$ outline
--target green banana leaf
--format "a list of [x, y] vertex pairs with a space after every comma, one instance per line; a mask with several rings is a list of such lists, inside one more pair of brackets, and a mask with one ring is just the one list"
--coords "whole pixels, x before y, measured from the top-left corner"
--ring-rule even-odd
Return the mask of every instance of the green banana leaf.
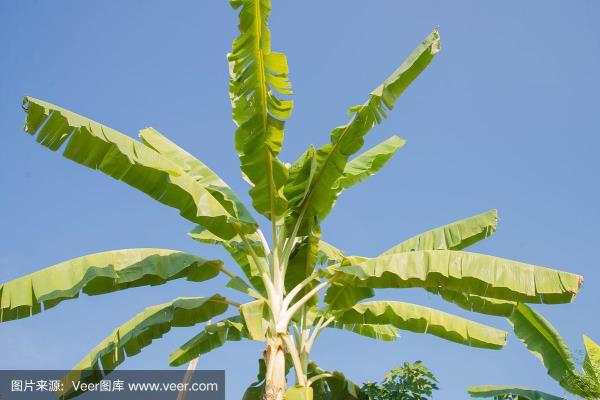
[[153, 128], [146, 128], [140, 131], [139, 136], [141, 140], [144, 144], [179, 166], [183, 171], [193, 178], [213, 196], [231, 215], [250, 224], [256, 224], [256, 222], [242, 201], [220, 177], [203, 163], [185, 150], [177, 145], [159, 132]]
[[472, 386], [467, 389], [472, 398], [484, 398], [507, 399], [512, 396], [513, 400], [567, 400], [564, 398], [556, 396], [532, 389], [520, 387], [484, 385], [480, 386]]
[[598, 385], [598, 389], [600, 389], [600, 346], [586, 335], [583, 335], [583, 339], [586, 352], [586, 356], [583, 365], [584, 370], [587, 375], [591, 378], [596, 381]]
[[240, 292], [248, 295], [256, 299], [264, 299], [264, 297], [253, 288], [245, 281], [241, 277], [236, 276], [229, 280], [225, 287], [227, 287]]
[[264, 359], [260, 358], [258, 361], [259, 365], [259, 371], [257, 375], [257, 380], [248, 387], [244, 393], [242, 400], [261, 400], [264, 392], [265, 381], [266, 375], [266, 365]]
[[406, 144], [405, 140], [397, 136], [393, 136], [362, 153], [347, 163], [340, 178], [334, 183], [333, 188], [338, 194], [342, 191], [351, 187], [361, 182], [381, 170], [394, 154], [398, 150]]
[[[318, 260], [319, 242], [319, 238], [313, 235], [306, 237], [294, 247], [294, 249], [290, 255], [285, 277], [285, 287], [287, 292], [291, 291], [297, 285], [310, 276], [314, 271]], [[298, 299], [302, 297], [321, 281], [316, 276], [314, 280], [303, 288], [296, 297]], [[308, 301], [307, 306], [315, 306], [318, 302], [318, 297], [316, 294]]]
[[342, 263], [345, 258], [344, 252], [327, 242], [320, 240], [319, 243], [318, 256], [319, 254], [319, 263], [321, 264], [332, 265], [338, 263]]
[[69, 260], [24, 276], [0, 285], [0, 322], [29, 317], [42, 311], [42, 303], [45, 310], [51, 308], [65, 300], [77, 298], [80, 292], [90, 295], [99, 295], [138, 286], [159, 285], [174, 279], [185, 278], [190, 281], [199, 282], [210, 279], [218, 275], [222, 267], [222, 262], [217, 260], [207, 260], [194, 255], [173, 250], [157, 249], [126, 249], [93, 254]]
[[264, 299], [260, 299], [240, 305], [240, 313], [247, 329], [249, 338], [253, 340], [262, 341], [266, 341], [266, 332], [268, 328], [268, 322], [265, 318], [265, 315], [268, 311], [268, 307]]
[[503, 300], [549, 304], [571, 302], [578, 291], [583, 279], [578, 275], [491, 256], [461, 251], [441, 250], [429, 250], [394, 254], [381, 256], [348, 266], [333, 266], [329, 269], [338, 275], [336, 282], [351, 286], [364, 286], [374, 288], [406, 288], [411, 287], [434, 288], [440, 287], [456, 291]]
[[[219, 244], [226, 250], [241, 268], [255, 289], [264, 296], [265, 292], [264, 284], [261, 277], [261, 273], [259, 268], [252, 257], [248, 252], [242, 240], [239, 236], [226, 240], [217, 236], [200, 226], [198, 226], [187, 234], [198, 242], [212, 244]], [[248, 234], [246, 238], [257, 256], [262, 257], [266, 256], [258, 233]]]
[[404, 241], [381, 254], [382, 255], [389, 255], [411, 251], [434, 250], [461, 250], [489, 236], [495, 232], [498, 220], [497, 211], [495, 209], [433, 229]]
[[[455, 250], [463, 248], [490, 235], [496, 230], [497, 218], [497, 210], [490, 211], [449, 224], [426, 232], [409, 239], [395, 246], [381, 255], [388, 255], [419, 250], [427, 250], [450, 249]], [[442, 288], [426, 288], [429, 292], [438, 295], [447, 301], [455, 304], [464, 309], [485, 314], [509, 317], [517, 302], [492, 299]], [[357, 260], [357, 257], [346, 258], [342, 251], [321, 240], [319, 244], [320, 259], [330, 264], [339, 263], [343, 265], [348, 264], [345, 260]], [[342, 287], [350, 294], [359, 289], [346, 286], [331, 287], [329, 298]], [[353, 305], [361, 299], [359, 295], [356, 301], [351, 300], [343, 304], [347, 307]]]
[[217, 348], [221, 347], [228, 341], [239, 341], [244, 338], [249, 338], [248, 332], [242, 319], [240, 316], [235, 316], [217, 322], [204, 327], [203, 331], [193, 337], [169, 355], [169, 362], [171, 366], [179, 366], [196, 358], [200, 355], [205, 354]]
[[87, 167], [99, 170], [140, 190], [156, 200], [179, 210], [181, 215], [191, 221], [202, 225], [220, 237], [227, 238], [233, 237], [238, 229], [248, 233], [254, 232], [257, 227], [253, 220], [245, 220], [233, 215], [204, 187], [175, 163], [161, 155], [150, 147], [110, 128], [67, 110], [46, 102], [25, 96], [23, 103], [27, 115], [25, 130], [32, 135], [36, 135], [36, 141], [53, 151], [57, 151], [66, 143], [63, 156]]
[[330, 311], [340, 311], [348, 309], [352, 307], [360, 301], [369, 298], [374, 297], [375, 293], [373, 289], [369, 287], [354, 286], [349, 284], [340, 284], [333, 282], [325, 292], [324, 301], [327, 304]]
[[366, 324], [362, 323], [353, 323], [349, 324], [335, 321], [327, 327], [343, 330], [346, 330], [370, 338], [383, 341], [392, 341], [397, 340], [400, 336], [399, 330], [393, 326], [389, 325]]
[[[594, 370], [591, 359], [597, 351], [600, 355], [600, 349], [584, 335], [584, 342], [586, 346], [587, 354], [583, 364], [584, 374], [580, 373], [576, 367], [571, 354], [565, 342], [553, 326], [539, 314], [525, 304], [518, 304], [508, 319], [513, 326], [515, 334], [525, 345], [530, 352], [540, 359], [551, 377], [557, 381], [562, 387], [571, 393], [587, 399], [593, 399], [600, 398], [600, 383]], [[479, 395], [474, 397], [490, 397], [507, 398], [511, 393], [515, 398], [532, 399], [553, 399], [556, 398], [541, 392], [527, 390], [523, 391], [515, 390], [522, 388], [485, 386], [472, 388]]]
[[299, 233], [304, 235], [312, 231], [312, 226], [315, 222], [322, 221], [331, 210], [336, 198], [336, 192], [331, 189], [342, 175], [350, 157], [358, 151], [364, 145], [364, 137], [375, 125], [380, 123], [385, 115], [385, 108], [392, 109], [394, 102], [427, 66], [440, 49], [440, 41], [439, 34], [436, 30], [427, 36], [421, 45], [402, 63], [400, 67], [370, 94], [370, 98], [364, 104], [350, 108], [352, 119], [348, 124], [335, 128], [331, 134], [331, 143], [319, 148], [316, 152], [317, 169], [307, 193], [301, 202], [290, 203], [289, 208], [293, 211], [286, 219], [288, 231], [292, 230], [297, 220], [301, 218]]
[[499, 349], [506, 344], [507, 332], [430, 308], [408, 303], [393, 301], [373, 301], [361, 303], [337, 315], [336, 320], [343, 323], [390, 324], [402, 330], [406, 330], [418, 333], [427, 333], [454, 342], [474, 347], [493, 349]]
[[513, 301], [501, 300], [479, 296], [457, 291], [440, 288], [426, 288], [428, 292], [438, 295], [443, 299], [458, 306], [463, 309], [473, 312], [496, 316], [509, 317], [513, 312], [518, 303]]
[[309, 379], [323, 374], [329, 374], [311, 384], [313, 391], [315, 400], [342, 400], [359, 399], [360, 387], [346, 378], [343, 373], [338, 371], [328, 372], [319, 367], [312, 359], [308, 364], [307, 369], [307, 376]]
[[233, 111], [233, 119], [237, 126], [235, 137], [235, 147], [241, 162], [241, 169], [245, 177], [254, 187], [249, 191], [255, 209], [272, 220], [286, 210], [286, 201], [283, 195], [283, 187], [287, 178], [287, 170], [284, 164], [277, 159], [284, 138], [284, 121], [291, 116], [293, 102], [277, 96], [291, 94], [291, 85], [288, 79], [288, 65], [284, 54], [270, 51], [270, 34], [267, 24], [270, 12], [271, 5], [269, 0], [231, 0], [230, 5], [239, 11], [239, 36], [233, 41], [232, 50], [228, 57], [230, 64], [230, 95]]
[[573, 390], [570, 384], [573, 376], [579, 375], [568, 347], [556, 329], [545, 319], [525, 304], [519, 304], [509, 319], [512, 326], [517, 337], [522, 341], [529, 351], [542, 361], [547, 370], [549, 375], [563, 386], [566, 390]]
[[208, 297], [178, 298], [170, 302], [146, 308], [146, 309], [116, 329], [84, 357], [63, 380], [64, 391], [60, 395], [70, 398], [76, 389], [69, 383], [74, 381], [89, 382], [97, 382], [125, 361], [126, 357], [131, 357], [140, 353], [143, 348], [149, 346], [154, 339], [160, 338], [173, 327], [188, 327], [203, 322], [222, 314], [226, 311], [230, 303], [227, 299], [219, 295]]
[[[319, 252], [319, 242], [321, 233], [319, 225], [315, 224], [310, 232], [306, 232], [304, 239], [294, 247], [293, 251], [290, 255], [285, 280], [286, 290], [289, 291], [300, 282], [312, 273], [318, 260]], [[300, 203], [307, 194], [310, 183], [314, 177], [316, 165], [314, 147], [311, 145], [307, 151], [297, 160], [290, 166], [288, 179], [284, 188], [284, 194], [288, 201], [294, 203]], [[314, 285], [312, 283], [302, 291], [301, 295], [307, 293]], [[315, 304], [317, 299], [316, 296], [311, 299], [311, 305]], [[293, 229], [287, 235], [294, 235]]]
[[298, 204], [302, 202], [306, 196], [316, 170], [316, 165], [315, 150], [313, 145], [310, 145], [308, 149], [290, 166], [287, 180], [284, 189], [284, 193], [288, 203], [294, 204]]

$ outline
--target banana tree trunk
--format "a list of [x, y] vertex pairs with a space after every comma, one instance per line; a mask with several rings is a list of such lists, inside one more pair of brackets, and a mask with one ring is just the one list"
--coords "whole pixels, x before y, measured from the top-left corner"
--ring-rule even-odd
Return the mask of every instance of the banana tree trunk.
[[283, 400], [286, 388], [285, 363], [285, 349], [283, 341], [280, 337], [268, 339], [267, 346], [264, 352], [264, 358], [266, 366], [266, 377], [265, 392], [263, 396], [263, 400]]
[[[197, 366], [198, 360], [198, 358], [196, 358], [189, 362], [187, 370], [185, 374], [182, 382], [184, 387], [187, 387], [190, 383]], [[186, 400], [187, 394], [187, 390], [181, 390], [178, 395], [177, 400]]]

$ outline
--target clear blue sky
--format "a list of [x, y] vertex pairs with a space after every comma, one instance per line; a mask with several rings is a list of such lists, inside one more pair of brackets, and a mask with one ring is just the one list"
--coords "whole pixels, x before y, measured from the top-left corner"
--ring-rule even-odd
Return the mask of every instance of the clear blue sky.
[[[582, 332], [599, 341], [600, 267], [597, 260], [600, 193], [598, 186], [600, 131], [598, 96], [600, 89], [600, 3], [596, 1], [364, 1], [275, 1], [272, 22], [273, 49], [288, 53], [296, 104], [288, 129], [282, 158], [293, 161], [310, 143], [324, 145], [332, 128], [347, 121], [346, 108], [362, 101], [436, 25], [441, 29], [444, 50], [399, 101], [389, 120], [367, 137], [370, 145], [397, 133], [409, 142], [381, 173], [345, 193], [324, 225], [324, 238], [353, 254], [372, 256], [415, 233], [493, 208], [500, 209], [499, 231], [474, 250], [585, 274], [583, 289], [574, 304], [538, 307], [559, 329], [573, 349], [580, 352]], [[236, 33], [236, 16], [225, 1], [4, 1], [0, 2], [0, 47], [3, 51], [0, 78], [0, 188], [0, 281], [8, 280], [52, 264], [88, 253], [128, 247], [164, 247], [196, 252], [206, 257], [226, 257], [220, 249], [196, 244], [185, 235], [192, 225], [170, 210], [124, 184], [73, 163], [41, 147], [21, 131], [24, 116], [20, 108], [21, 97], [28, 94], [66, 107], [133, 136], [146, 125], [159, 129], [218, 171], [246, 199], [247, 186], [239, 177], [227, 89], [226, 54]], [[423, 360], [441, 380], [438, 398], [466, 399], [466, 385], [490, 383], [531, 386], [558, 394], [564, 393], [513, 335], [503, 351], [477, 350], [424, 335], [406, 333], [396, 343], [380, 343], [338, 331], [324, 333], [313, 356], [326, 369], [341, 369], [357, 382], [375, 380], [403, 361]], [[177, 283], [64, 302], [61, 306], [30, 319], [0, 325], [0, 368], [69, 368], [106, 335], [143, 308], [182, 295], [209, 295], [220, 290], [222, 280], [200, 284]], [[228, 399], [237, 399], [254, 377], [262, 344], [234, 343], [201, 359], [199, 367], [227, 369]], [[194, 329], [178, 328], [123, 365], [128, 368], [160, 368], [167, 365], [167, 354], [194, 334]], [[469, 314], [420, 291], [382, 291], [384, 297], [409, 300], [465, 315]], [[471, 315], [479, 321], [510, 330], [505, 320]]]

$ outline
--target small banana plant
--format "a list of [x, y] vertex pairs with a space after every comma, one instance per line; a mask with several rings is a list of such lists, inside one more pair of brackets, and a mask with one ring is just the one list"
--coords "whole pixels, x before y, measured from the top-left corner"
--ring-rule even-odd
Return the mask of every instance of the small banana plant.
[[[144, 248], [109, 251], [76, 258], [41, 270], [0, 285], [0, 322], [32, 316], [82, 294], [99, 295], [146, 285], [157, 285], [180, 278], [199, 283], [225, 273], [230, 279], [226, 288], [247, 294], [248, 301], [242, 304], [218, 294], [194, 298], [177, 298], [171, 302], [150, 307], [115, 329], [74, 367], [71, 378], [98, 380], [174, 327], [191, 326], [213, 319], [170, 355], [169, 364], [177, 367], [230, 342], [245, 339], [265, 342], [258, 382], [249, 388], [244, 399], [305, 399], [320, 395], [313, 387], [324, 388], [342, 398], [356, 398], [356, 385], [346, 380], [341, 373], [324, 371], [309, 357], [316, 340], [324, 329], [344, 329], [379, 340], [396, 340], [399, 329], [432, 335], [461, 344], [495, 350], [505, 345], [507, 332], [434, 309], [398, 301], [368, 301], [378, 288], [421, 288], [461, 307], [478, 313], [509, 316], [517, 303], [565, 303], [573, 300], [583, 280], [579, 275], [462, 250], [495, 232], [498, 214], [493, 210], [433, 229], [404, 241], [374, 257], [350, 256], [322, 239], [321, 224], [343, 192], [380, 170], [405, 141], [395, 135], [359, 154], [367, 134], [384, 119], [398, 98], [432, 61], [441, 49], [439, 31], [434, 29], [397, 69], [368, 95], [365, 103], [350, 108], [350, 121], [333, 129], [326, 146], [311, 146], [292, 163], [285, 163], [278, 158], [283, 143], [285, 122], [290, 117], [293, 105], [286, 55], [271, 50], [268, 22], [271, 5], [269, 0], [231, 0], [232, 7], [239, 12], [239, 33], [229, 54], [229, 89], [235, 126], [235, 147], [256, 215], [213, 170], [153, 128], [141, 129], [138, 140], [51, 103], [26, 96], [23, 102], [26, 118], [25, 129], [39, 144], [75, 162], [120, 180], [177, 211], [195, 226], [188, 235], [200, 243], [221, 245], [242, 271], [237, 273], [221, 261], [173, 250]], [[293, 368], [296, 384], [286, 382], [287, 368]], [[67, 389], [63, 397], [74, 395]]]
[[[587, 400], [593, 400], [600, 399], [600, 346], [587, 336], [583, 334], [583, 341], [586, 352], [581, 371], [577, 369], [573, 356], [564, 340], [555, 328], [542, 316], [526, 305], [520, 303], [509, 318], [515, 333], [531, 353], [540, 359], [550, 376], [560, 384], [564, 389], [570, 393]], [[565, 400], [565, 399], [533, 389], [520, 387], [486, 385], [469, 387], [468, 390], [472, 397], [481, 398], [493, 398], [503, 400]]]

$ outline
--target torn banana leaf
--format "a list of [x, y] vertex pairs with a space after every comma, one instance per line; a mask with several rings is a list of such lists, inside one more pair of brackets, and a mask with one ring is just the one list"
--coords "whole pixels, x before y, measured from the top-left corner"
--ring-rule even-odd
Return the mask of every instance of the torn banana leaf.
[[462, 292], [439, 288], [426, 288], [430, 293], [437, 294], [443, 299], [458, 306], [463, 309], [473, 312], [496, 316], [508, 317], [512, 314], [518, 303], [513, 301], [501, 300], [474, 295]]
[[150, 147], [163, 156], [179, 166], [184, 171], [193, 178], [209, 192], [229, 213], [237, 218], [250, 224], [256, 224], [256, 222], [244, 204], [239, 197], [218, 175], [199, 160], [182, 148], [177, 145], [159, 132], [153, 128], [145, 128], [139, 132], [140, 138], [144, 144]]
[[474, 347], [493, 349], [499, 349], [506, 344], [507, 332], [430, 308], [408, 303], [393, 301], [373, 301], [358, 304], [336, 316], [336, 320], [342, 323], [389, 324], [397, 328], [414, 332], [430, 334], [454, 342]]
[[524, 344], [530, 352], [540, 359], [551, 377], [561, 384], [565, 389], [570, 390], [575, 389], [570, 385], [572, 376], [579, 375], [572, 357], [570, 350], [558, 332], [548, 321], [525, 304], [519, 304], [509, 319], [516, 335]]
[[207, 260], [191, 254], [172, 250], [158, 249], [126, 249], [93, 254], [69, 260], [24, 276], [0, 285], [0, 322], [28, 317], [41, 312], [42, 308], [49, 309], [65, 300], [77, 298], [80, 292], [90, 295], [99, 295], [138, 286], [159, 285], [174, 279], [185, 278], [190, 281], [199, 282], [210, 279], [218, 275], [222, 267], [222, 262], [217, 260]]
[[36, 135], [36, 141], [51, 150], [56, 151], [65, 145], [63, 156], [87, 167], [99, 170], [112, 177], [140, 190], [156, 200], [178, 210], [182, 216], [191, 221], [200, 224], [222, 238], [232, 238], [238, 229], [248, 233], [254, 232], [257, 227], [253, 220], [244, 220], [248, 215], [233, 215], [205, 188], [179, 166], [150, 147], [108, 127], [55, 105], [26, 96], [22, 106], [27, 113], [25, 130], [32, 135]]
[[63, 380], [65, 390], [60, 394], [68, 398], [76, 391], [70, 382], [78, 381], [85, 382], [99, 382], [103, 377], [125, 361], [126, 357], [131, 357], [140, 353], [143, 348], [149, 346], [154, 339], [160, 338], [173, 327], [188, 327], [203, 322], [222, 314], [226, 311], [230, 303], [227, 299], [219, 295], [214, 295], [207, 298], [200, 297], [175, 299], [171, 302], [149, 307], [116, 329], [84, 357]]
[[250, 192], [254, 207], [260, 213], [273, 220], [284, 213], [287, 204], [282, 191], [287, 178], [287, 169], [283, 163], [277, 159], [283, 141], [285, 120], [291, 116], [293, 101], [280, 98], [280, 95], [291, 95], [291, 85], [288, 79], [288, 66], [285, 54], [271, 51], [269, 30], [267, 26], [271, 5], [269, 0], [231, 0], [230, 4], [239, 11], [239, 36], [233, 41], [232, 50], [228, 57], [230, 68], [229, 90], [233, 113], [233, 119], [237, 126], [235, 134], [235, 145], [241, 164], [241, 169], [245, 177], [253, 186]]
[[494, 209], [481, 214], [460, 220], [428, 231], [413, 237], [395, 246], [380, 255], [389, 255], [411, 251], [434, 250], [461, 250], [495, 233], [498, 219], [497, 210]]
[[380, 85], [372, 91], [368, 100], [363, 104], [350, 108], [352, 116], [350, 122], [333, 130], [330, 136], [330, 143], [316, 150], [316, 161], [317, 165], [314, 179], [310, 183], [307, 194], [301, 202], [290, 202], [289, 207], [293, 212], [285, 218], [288, 231], [292, 231], [294, 225], [300, 219], [300, 234], [305, 235], [311, 232], [313, 224], [321, 222], [330, 212], [335, 202], [337, 193], [332, 189], [342, 175], [350, 157], [363, 147], [365, 135], [377, 124], [381, 123], [386, 114], [386, 109], [392, 109], [395, 101], [429, 64], [441, 48], [438, 30], [433, 30], [400, 66], [397, 70]]
[[461, 251], [439, 250], [429, 250], [385, 255], [347, 266], [331, 266], [330, 271], [339, 274], [335, 281], [345, 285], [378, 288], [407, 288], [411, 287], [434, 288], [442, 288], [497, 299], [530, 303], [543, 303], [550, 304], [571, 302], [575, 297], [583, 280], [581, 276], [561, 271], [491, 256]]
[[224, 345], [227, 341], [239, 341], [245, 338], [249, 338], [248, 332], [241, 317], [236, 316], [205, 326], [204, 330], [192, 338], [172, 353], [169, 355], [169, 362], [171, 366], [179, 366]]

